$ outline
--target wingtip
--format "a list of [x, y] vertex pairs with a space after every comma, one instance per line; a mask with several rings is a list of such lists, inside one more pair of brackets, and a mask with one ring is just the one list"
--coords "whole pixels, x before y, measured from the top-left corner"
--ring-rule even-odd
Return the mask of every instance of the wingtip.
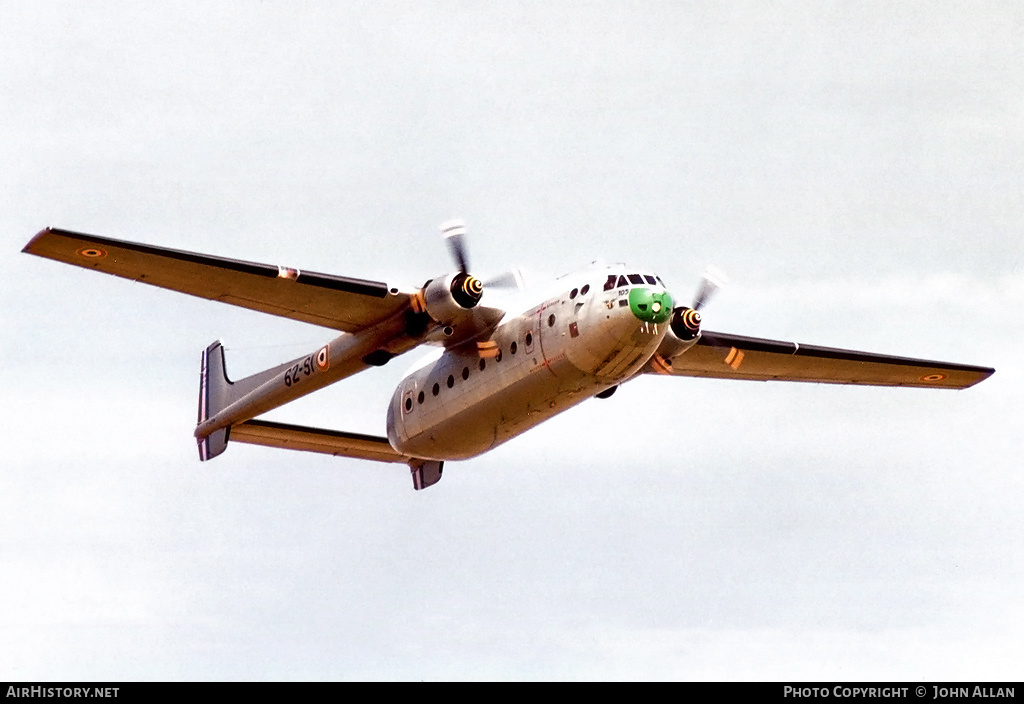
[[991, 377], [995, 372], [995, 368], [979, 367], [975, 367], [969, 371], [974, 371], [974, 377], [968, 380], [967, 382], [960, 385], [956, 385], [949, 387], [957, 390], [965, 390], [976, 386]]
[[34, 235], [22, 249], [22, 253], [33, 253], [32, 249], [34, 244], [41, 238], [51, 233], [52, 229], [49, 225]]

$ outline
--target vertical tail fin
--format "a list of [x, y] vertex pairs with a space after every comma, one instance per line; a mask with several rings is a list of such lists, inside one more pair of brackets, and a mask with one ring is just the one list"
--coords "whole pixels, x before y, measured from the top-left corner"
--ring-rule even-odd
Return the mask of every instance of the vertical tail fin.
[[408, 463], [411, 471], [415, 490], [422, 490], [437, 483], [441, 478], [444, 462], [435, 460], [410, 459]]
[[[209, 346], [202, 354], [198, 416], [198, 423], [204, 422], [207, 418], [225, 405], [228, 397], [231, 383], [226, 375], [223, 344], [218, 340]], [[217, 456], [226, 449], [231, 428], [227, 427], [213, 432], [207, 436], [197, 438], [200, 460], [205, 461]]]

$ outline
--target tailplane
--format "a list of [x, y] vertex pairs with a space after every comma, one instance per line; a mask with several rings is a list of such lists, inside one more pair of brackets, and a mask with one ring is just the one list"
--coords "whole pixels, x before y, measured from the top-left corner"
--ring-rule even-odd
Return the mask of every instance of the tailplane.
[[[414, 489], [420, 490], [436, 484], [441, 478], [444, 461], [419, 458], [404, 454], [393, 448], [386, 437], [292, 425], [250, 418], [196, 437], [201, 461], [209, 460], [223, 453], [233, 429], [238, 442], [288, 449], [309, 451], [389, 463], [402, 463], [408, 466], [412, 475]], [[202, 356], [198, 413], [198, 426], [220, 413], [290, 367], [291, 362], [233, 382], [227, 378], [224, 350], [220, 340], [207, 347]]]
[[443, 461], [417, 458], [401, 453], [393, 448], [386, 437], [293, 425], [270, 421], [248, 420], [233, 427], [234, 439], [239, 442], [286, 449], [308, 451], [388, 463], [405, 463], [411, 470], [414, 489], [421, 490], [439, 482], [442, 473]]

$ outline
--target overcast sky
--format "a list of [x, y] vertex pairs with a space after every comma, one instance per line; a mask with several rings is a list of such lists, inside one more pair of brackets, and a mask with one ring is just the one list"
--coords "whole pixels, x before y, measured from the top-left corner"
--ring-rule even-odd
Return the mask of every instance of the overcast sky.
[[[0, 1], [0, 440], [0, 680], [185, 679], [1019, 679], [1024, 658], [1024, 480], [1021, 469], [1024, 326], [1024, 7], [1019, 3], [364, 2], [60, 3]], [[415, 493], [405, 468], [235, 444], [214, 461], [200, 465], [193, 437], [201, 350], [221, 337], [234, 378], [317, 348], [332, 332], [179, 295], [20, 254], [29, 237], [47, 225], [183, 249], [414, 286], [451, 268], [437, 226], [452, 215], [468, 221], [473, 268], [485, 273], [519, 265], [536, 282], [600, 258], [655, 268], [682, 302], [690, 299], [708, 262], [726, 271], [732, 282], [704, 311], [708, 329], [996, 367], [993, 378], [965, 392], [652, 378], [630, 382], [608, 401], [590, 401], [478, 459], [447, 464], [441, 484]], [[385, 404], [415, 353], [273, 412], [276, 420], [383, 434]]]

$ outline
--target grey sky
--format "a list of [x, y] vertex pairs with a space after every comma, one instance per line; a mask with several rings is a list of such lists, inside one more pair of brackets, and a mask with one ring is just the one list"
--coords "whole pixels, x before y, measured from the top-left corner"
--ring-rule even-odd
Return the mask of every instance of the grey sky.
[[[448, 678], [1019, 679], [1024, 647], [1024, 529], [1020, 459], [1024, 290], [1024, 11], [1018, 3], [397, 3], [3, 3], [0, 27], [0, 386], [5, 463], [0, 476], [0, 677], [17, 679]], [[235, 377], [321, 344], [331, 332], [116, 280], [18, 253], [44, 225], [414, 286], [450, 267], [436, 225], [452, 215], [467, 219], [474, 268], [495, 271], [517, 264], [537, 281], [601, 258], [655, 267], [681, 301], [689, 299], [707, 262], [726, 270], [733, 282], [705, 311], [709, 329], [997, 367], [991, 380], [962, 393], [652, 378], [629, 383], [613, 399], [587, 403], [481, 458], [448, 465], [441, 484], [419, 493], [401, 468], [241, 446], [201, 466], [192, 440], [200, 350], [223, 337]], [[381, 433], [385, 402], [415, 354], [274, 412], [274, 419]]]

